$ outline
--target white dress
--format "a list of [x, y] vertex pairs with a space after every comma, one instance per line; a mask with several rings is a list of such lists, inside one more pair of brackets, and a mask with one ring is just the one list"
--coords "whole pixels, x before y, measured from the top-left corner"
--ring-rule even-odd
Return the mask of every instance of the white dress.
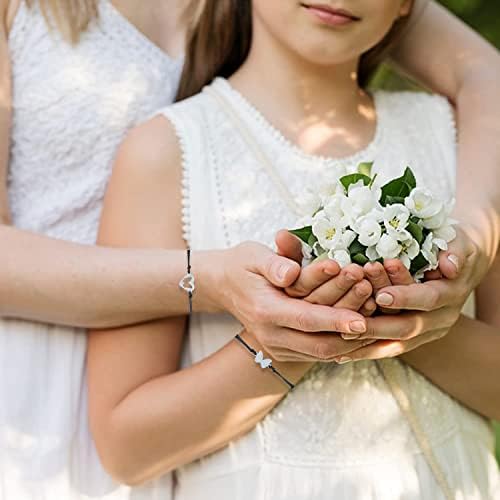
[[[88, 244], [95, 242], [104, 190], [112, 165], [114, 153], [128, 130], [156, 110], [171, 103], [175, 95], [183, 61], [171, 59], [137, 30], [106, 0], [100, 0], [100, 23], [94, 23], [77, 47], [73, 48], [62, 41], [56, 32], [50, 33], [38, 8], [29, 10], [22, 1], [10, 34], [9, 45], [13, 63], [13, 122], [9, 190], [14, 223], [17, 227], [58, 238]], [[116, 485], [101, 468], [88, 431], [84, 378], [86, 335], [82, 330], [15, 320], [2, 320], [0, 324], [0, 500], [79, 500], [84, 498], [168, 500], [172, 484], [169, 476], [146, 487], [130, 489]]]
[[[367, 361], [346, 365], [318, 364], [288, 396], [250, 432], [223, 449], [177, 471], [176, 500], [440, 500], [444, 497], [412, 432], [375, 362]], [[246, 240], [256, 240], [272, 246], [277, 229], [295, 226], [297, 219], [284, 202], [279, 191], [216, 99], [206, 92], [160, 111], [175, 126], [183, 152], [184, 234], [191, 248], [195, 250], [227, 247]], [[360, 161], [375, 161], [375, 169], [383, 180], [400, 174], [406, 165], [412, 165], [419, 183], [449, 197], [455, 189], [455, 128], [449, 105], [442, 97], [411, 93], [375, 93], [378, 123], [374, 139], [363, 151], [341, 160], [310, 156], [290, 143], [224, 79], [216, 79], [212, 86], [243, 122], [252, 136], [273, 160], [282, 180], [294, 195], [319, 185], [330, 173], [345, 167], [352, 172]], [[406, 394], [456, 500], [488, 500], [500, 498], [498, 472], [494, 454], [494, 439], [489, 422], [451, 398], [415, 371], [397, 360], [387, 360], [384, 365]], [[194, 314], [190, 327], [186, 363], [194, 363], [206, 357], [231, 340], [241, 327], [235, 319], [227, 315]]]

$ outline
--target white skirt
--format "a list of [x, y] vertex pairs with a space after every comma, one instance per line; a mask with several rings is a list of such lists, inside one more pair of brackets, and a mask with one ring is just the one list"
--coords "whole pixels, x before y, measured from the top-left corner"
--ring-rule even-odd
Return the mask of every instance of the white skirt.
[[[235, 499], [242, 500], [446, 500], [432, 472], [394, 398], [372, 362], [361, 362], [338, 367], [328, 366], [311, 372], [282, 403], [251, 432], [222, 450], [179, 470], [175, 500]], [[410, 396], [415, 413], [420, 421], [437, 460], [453, 492], [455, 500], [500, 500], [499, 474], [494, 454], [494, 435], [488, 421], [453, 400], [412, 369], [396, 361], [392, 361], [402, 387]]]
[[172, 491], [172, 479], [171, 474], [142, 488], [131, 488], [118, 485], [103, 470], [89, 432], [87, 413], [87, 393], [85, 381], [86, 334], [84, 330], [16, 320], [0, 320], [0, 500], [79, 500], [88, 499], [123, 500], [170, 500]]

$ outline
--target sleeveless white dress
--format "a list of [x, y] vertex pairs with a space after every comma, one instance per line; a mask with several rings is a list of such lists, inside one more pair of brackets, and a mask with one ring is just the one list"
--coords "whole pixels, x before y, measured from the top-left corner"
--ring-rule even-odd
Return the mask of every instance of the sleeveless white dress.
[[[10, 34], [9, 45], [13, 63], [13, 119], [11, 159], [8, 185], [14, 223], [17, 227], [58, 238], [86, 244], [95, 242], [105, 186], [112, 167], [114, 153], [129, 129], [158, 109], [172, 102], [177, 88], [183, 61], [171, 59], [144, 36], [117, 11], [108, 0], [100, 0], [100, 21], [93, 24], [78, 46], [73, 48], [61, 40], [57, 33], [49, 32], [39, 9], [29, 10], [22, 1]], [[81, 330], [14, 320], [1, 320], [0, 325], [0, 500], [78, 500], [86, 498], [168, 500], [171, 489], [171, 477], [166, 477], [144, 488], [128, 488], [115, 484], [102, 469], [92, 443], [87, 424], [85, 374], [86, 334]]]
[[[445, 499], [409, 426], [375, 362], [367, 361], [346, 365], [318, 364], [288, 396], [247, 435], [230, 443], [227, 447], [177, 471], [176, 500], [441, 500]], [[246, 240], [256, 240], [272, 246], [276, 230], [285, 227], [294, 227], [297, 221], [281, 197], [279, 191], [216, 99], [206, 92], [160, 111], [175, 126], [183, 154], [184, 236], [191, 248], [197, 250], [228, 247]], [[289, 190], [297, 196], [306, 186], [312, 189], [339, 168], [353, 171], [360, 161], [375, 161], [375, 169], [383, 180], [399, 175], [406, 165], [412, 165], [419, 183], [447, 197], [455, 190], [455, 128], [449, 104], [442, 97], [413, 93], [375, 93], [378, 123], [374, 139], [363, 151], [341, 160], [308, 155], [289, 142], [224, 79], [216, 79], [211, 88], [226, 100], [270, 158]], [[489, 422], [451, 398], [415, 371], [397, 360], [385, 360], [385, 365], [407, 396], [456, 500], [487, 500], [500, 498], [498, 471], [494, 455], [494, 439]], [[241, 327], [232, 316], [195, 314], [190, 325], [186, 364], [195, 363], [209, 355], [231, 340]]]

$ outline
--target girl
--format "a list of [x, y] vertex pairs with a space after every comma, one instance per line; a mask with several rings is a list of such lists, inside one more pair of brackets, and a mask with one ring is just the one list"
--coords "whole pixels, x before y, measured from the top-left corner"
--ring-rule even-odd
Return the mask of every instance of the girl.
[[[156, 109], [169, 103], [174, 95], [182, 64], [181, 53], [186, 22], [182, 2], [133, 2], [128, 0], [18, 1], [0, 0], [0, 173], [5, 177], [11, 103], [13, 110], [11, 159], [8, 188], [13, 222], [19, 229], [1, 226], [0, 308], [2, 315], [31, 321], [1, 321], [0, 327], [0, 489], [2, 498], [15, 499], [106, 497], [113, 498], [153, 498], [167, 493], [170, 487], [169, 479], [140, 490], [118, 487], [103, 472], [87, 432], [83, 364], [86, 340], [80, 327], [112, 327], [172, 315], [185, 314], [188, 302], [176, 285], [186, 266], [184, 252], [97, 249], [81, 245], [94, 243], [101, 201], [115, 148], [129, 128]], [[328, 309], [307, 308], [305, 303], [287, 300], [263, 276], [280, 286], [293, 282], [299, 270], [292, 266], [282, 278], [277, 271], [291, 263], [272, 257], [264, 247], [253, 244], [218, 253], [193, 254], [198, 287], [194, 305], [200, 311], [230, 310], [268, 349], [287, 356], [314, 355], [315, 339], [295, 332], [307, 317], [309, 330], [347, 329], [348, 322], [361, 316]], [[482, 120], [498, 114], [489, 101], [488, 76], [495, 66], [486, 46], [432, 4], [418, 21], [397, 57], [409, 70], [458, 101], [462, 119], [472, 130], [461, 140], [469, 154], [463, 168], [481, 155], [496, 157], [496, 151]], [[426, 64], [431, 56], [450, 57], [458, 46], [492, 62], [472, 72], [462, 59], [454, 60], [448, 79], [439, 68]], [[339, 354], [349, 352], [355, 347], [334, 336], [324, 340]], [[436, 51], [432, 36], [454, 38], [457, 29], [460, 42]], [[488, 105], [487, 113], [478, 112], [471, 97], [479, 95]], [[13, 99], [10, 103], [8, 58], [12, 60]], [[5, 192], [1, 198], [3, 221], [9, 219]], [[495, 161], [477, 161], [492, 170]], [[483, 131], [477, 149], [476, 129]]]
[[[278, 227], [295, 225], [296, 196], [306, 187], [318, 190], [332, 172], [354, 171], [359, 162], [373, 160], [382, 179], [396, 176], [404, 165], [411, 164], [420, 183], [435, 187], [445, 198], [453, 194], [455, 170], [455, 131], [452, 110], [441, 97], [410, 93], [367, 93], [359, 82], [366, 69], [367, 55], [389, 41], [411, 13], [410, 0], [356, 1], [334, 5], [290, 0], [270, 3], [263, 0], [236, 2], [213, 0], [204, 4], [190, 40], [185, 77], [181, 82], [179, 98], [193, 96], [165, 110], [131, 133], [119, 151], [105, 201], [99, 240], [104, 245], [205, 249], [227, 247], [249, 238], [270, 244]], [[500, 492], [491, 431], [485, 421], [398, 360], [335, 365], [273, 360], [273, 366], [285, 380], [266, 368], [266, 351], [247, 330], [234, 340], [241, 326], [228, 315], [210, 316], [199, 314], [189, 322], [185, 368], [177, 372], [186, 318], [178, 317], [108, 332], [92, 331], [88, 356], [91, 425], [103, 463], [117, 478], [136, 485], [179, 467], [176, 498], [194, 500], [205, 498], [271, 499], [494, 499]], [[499, 363], [500, 345], [490, 328], [478, 322], [461, 322], [456, 327], [461, 332], [474, 328], [490, 336], [490, 366]], [[294, 384], [298, 384], [270, 414], [266, 414]], [[496, 393], [495, 412], [500, 407]]]

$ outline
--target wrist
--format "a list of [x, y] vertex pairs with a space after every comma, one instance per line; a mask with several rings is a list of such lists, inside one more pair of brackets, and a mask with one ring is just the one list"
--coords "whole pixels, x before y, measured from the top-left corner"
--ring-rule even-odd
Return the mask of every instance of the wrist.
[[191, 252], [192, 272], [195, 277], [196, 287], [195, 293], [193, 297], [193, 307], [195, 312], [216, 313], [226, 310], [225, 304], [224, 281], [225, 270], [224, 265], [225, 250], [201, 251]]

